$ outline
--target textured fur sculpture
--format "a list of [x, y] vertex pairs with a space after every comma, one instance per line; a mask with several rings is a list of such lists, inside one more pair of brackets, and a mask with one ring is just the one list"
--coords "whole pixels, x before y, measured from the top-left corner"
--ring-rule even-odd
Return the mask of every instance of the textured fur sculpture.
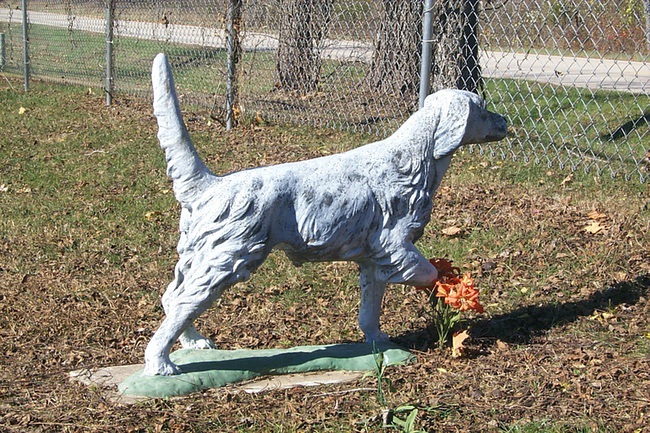
[[176, 199], [181, 203], [179, 255], [174, 278], [162, 298], [166, 317], [145, 350], [145, 375], [173, 375], [181, 372], [168, 358], [172, 346], [178, 338], [184, 348], [206, 349], [215, 347], [212, 342], [198, 333], [192, 324], [227, 288], [248, 278], [274, 248], [283, 249], [294, 264], [315, 261], [355, 261], [360, 271], [361, 303], [358, 321], [367, 341], [384, 341], [389, 337], [380, 331], [379, 321], [382, 298], [388, 283], [426, 285], [437, 277], [437, 271], [414, 245], [430, 218], [433, 195], [449, 165], [453, 153], [462, 145], [500, 140], [506, 136], [507, 122], [502, 116], [487, 111], [484, 103], [476, 94], [454, 90], [441, 91], [428, 97], [423, 108], [416, 112], [389, 138], [343, 153], [310, 160], [252, 169], [217, 177], [208, 170], [194, 148], [183, 122], [169, 63], [162, 53], [153, 62], [154, 113], [159, 125], [158, 137], [165, 154]]

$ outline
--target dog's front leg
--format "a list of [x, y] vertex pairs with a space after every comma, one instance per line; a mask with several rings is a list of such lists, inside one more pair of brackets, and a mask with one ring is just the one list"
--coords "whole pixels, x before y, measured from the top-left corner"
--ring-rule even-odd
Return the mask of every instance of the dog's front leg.
[[367, 342], [380, 342], [389, 340], [389, 336], [381, 331], [379, 322], [381, 311], [383, 295], [386, 287], [386, 283], [376, 279], [374, 268], [361, 265], [360, 270], [361, 301], [358, 322]]

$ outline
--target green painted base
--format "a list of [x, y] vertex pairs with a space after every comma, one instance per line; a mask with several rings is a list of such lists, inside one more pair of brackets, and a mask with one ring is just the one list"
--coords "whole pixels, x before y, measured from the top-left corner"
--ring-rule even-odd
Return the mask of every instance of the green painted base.
[[382, 351], [385, 365], [393, 365], [414, 362], [415, 356], [405, 349], [391, 343], [373, 345], [369, 343], [356, 343], [319, 346], [304, 346], [285, 349], [243, 350], [196, 350], [182, 349], [171, 354], [172, 361], [180, 367], [183, 373], [176, 376], [144, 376], [141, 371], [130, 376], [119, 385], [119, 391], [125, 395], [152, 397], [169, 397], [189, 394], [208, 388], [214, 388], [253, 379], [258, 376], [331, 370], [356, 371], [373, 371], [376, 367], [375, 355]]

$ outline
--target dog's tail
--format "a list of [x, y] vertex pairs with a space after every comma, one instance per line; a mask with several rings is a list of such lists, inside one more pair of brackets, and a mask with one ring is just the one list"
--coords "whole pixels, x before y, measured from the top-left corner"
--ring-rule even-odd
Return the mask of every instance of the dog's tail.
[[176, 199], [183, 205], [189, 205], [216, 177], [207, 168], [195, 149], [183, 121], [171, 71], [170, 65], [165, 55], [161, 53], [156, 56], [153, 63], [152, 70], [153, 102], [154, 114], [157, 119], [159, 129], [158, 138], [167, 160], [167, 174], [173, 181], [173, 187]]

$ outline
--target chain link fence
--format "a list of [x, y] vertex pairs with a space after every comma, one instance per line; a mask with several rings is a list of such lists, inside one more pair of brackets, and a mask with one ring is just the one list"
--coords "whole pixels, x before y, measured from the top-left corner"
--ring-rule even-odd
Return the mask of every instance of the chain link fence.
[[[492, 109], [508, 116], [511, 126], [509, 137], [500, 143], [472, 148], [495, 156], [646, 180], [650, 137], [650, 71], [648, 64], [650, 33], [650, 0], [450, 0], [393, 2], [388, 0], [80, 0], [22, 1], [26, 6], [28, 50], [23, 49], [22, 3], [13, 0], [0, 3], [0, 70], [21, 75], [24, 71], [43, 79], [104, 89], [109, 93], [150, 97], [150, 64], [156, 53], [166, 51], [172, 63], [182, 104], [204, 107], [225, 124], [234, 125], [244, 117], [275, 122], [287, 122], [387, 135], [417, 108], [422, 83], [427, 92], [446, 87], [463, 88], [483, 94]], [[26, 70], [23, 65], [25, 51], [28, 55]], [[422, 68], [422, 55], [430, 61]]]

